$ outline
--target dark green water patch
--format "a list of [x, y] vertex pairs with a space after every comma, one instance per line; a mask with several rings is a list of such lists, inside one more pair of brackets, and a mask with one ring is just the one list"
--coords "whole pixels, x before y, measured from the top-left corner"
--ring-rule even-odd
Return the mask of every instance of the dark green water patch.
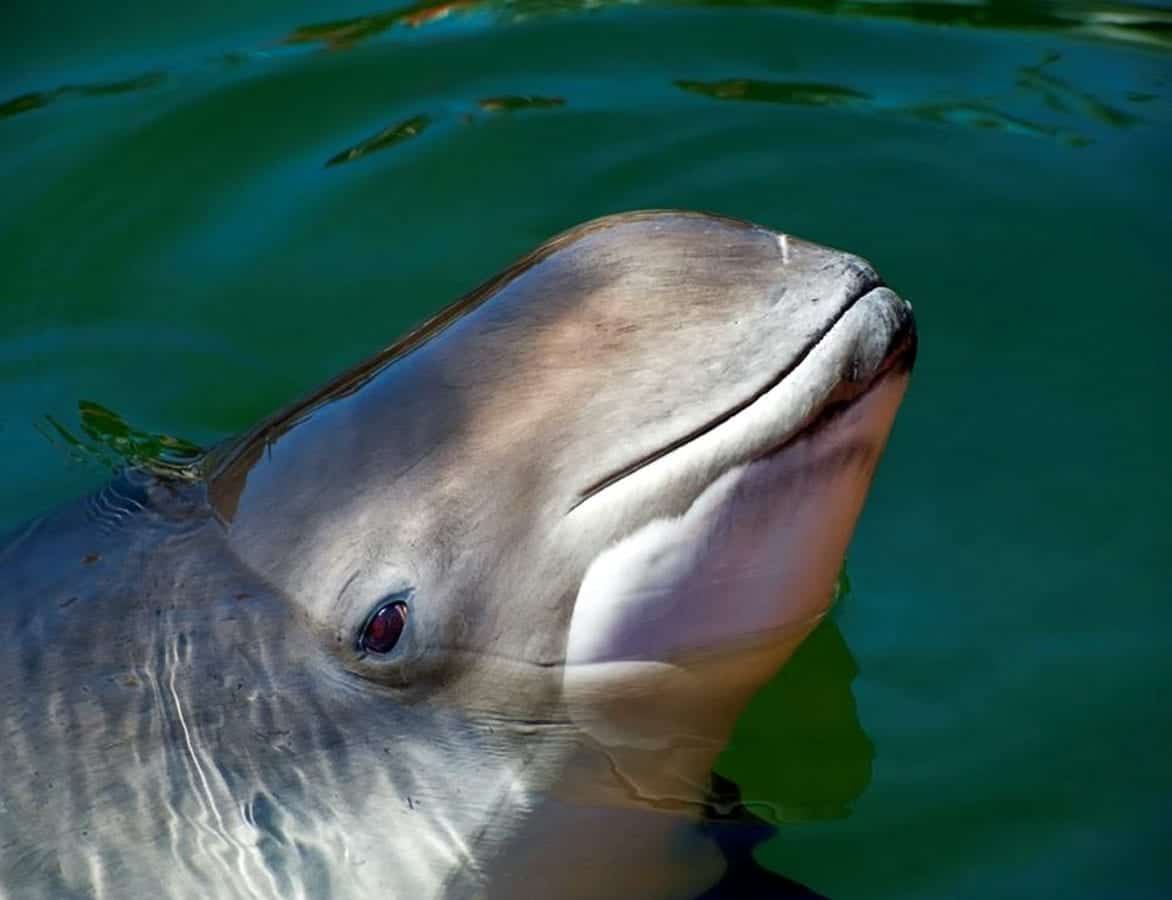
[[[828, 620], [813, 631], [778, 676], [755, 697], [718, 762], [717, 771], [735, 778], [741, 789], [742, 802], [760, 816], [775, 823], [846, 818], [871, 781], [874, 748], [860, 723], [851, 684], [858, 674], [857, 665], [838, 627]], [[763, 755], [761, 747], [769, 745], [774, 751]], [[785, 735], [779, 740], [768, 735]]]
[[161, 72], [150, 72], [142, 75], [113, 81], [79, 84], [67, 84], [48, 91], [26, 93], [0, 104], [0, 119], [43, 107], [61, 97], [76, 96], [98, 97], [125, 94], [146, 90], [162, 84], [167, 78], [166, 74]]
[[54, 93], [34, 92], [18, 96], [0, 104], [0, 118], [11, 116], [43, 107], [52, 100]]
[[1048, 107], [1058, 112], [1068, 114], [1077, 110], [1091, 119], [1115, 128], [1128, 127], [1141, 121], [1139, 117], [1104, 102], [1087, 91], [1074, 86], [1067, 81], [1046, 70], [1061, 59], [1061, 54], [1053, 52], [1046, 55], [1038, 64], [1020, 67], [1017, 84], [1024, 89], [1039, 94]]
[[[1082, 147], [1092, 143], [1092, 139], [1066, 127], [1007, 112], [989, 100], [966, 100], [934, 101], [900, 106], [855, 89], [827, 83], [771, 81], [747, 78], [727, 78], [713, 81], [676, 80], [673, 84], [685, 91], [718, 100], [756, 102], [800, 106], [844, 106], [853, 104], [901, 115], [909, 115], [929, 122], [1003, 131], [1010, 134], [1049, 138], [1074, 147]], [[1096, 121], [1114, 127], [1125, 127], [1142, 121], [1139, 117], [1119, 110], [1043, 71], [1042, 67], [1056, 61], [1059, 56], [1051, 55], [1038, 65], [1021, 67], [1017, 85], [1042, 95], [1047, 109], [1062, 116], [1087, 116]], [[1073, 103], [1067, 102], [1060, 97], [1072, 98]]]
[[[859, 669], [838, 627], [827, 618], [805, 640], [779, 675], [755, 697], [714, 768], [735, 780], [740, 788], [741, 803], [772, 824], [846, 818], [870, 782], [874, 749], [858, 718], [852, 685]], [[834, 588], [832, 603], [835, 608], [847, 601], [852, 584], [844, 561]], [[777, 754], [762, 754], [762, 745], [776, 748]], [[784, 742], [773, 741], [770, 734], [785, 733]]]
[[[1123, 4], [1039, 2], [1035, 0], [973, 0], [966, 2], [887, 2], [883, 0], [658, 0], [646, 0], [641, 6], [765, 7], [845, 17], [896, 20], [948, 27], [1050, 32], [1172, 48], [1172, 12], [1149, 6]], [[421, 3], [367, 15], [299, 26], [282, 39], [287, 44], [317, 44], [331, 50], [348, 49], [398, 26], [417, 28], [446, 18], [475, 11], [488, 13], [498, 21], [529, 19], [538, 16], [580, 12], [618, 5], [631, 6], [631, 0], [449, 0], [436, 3]]]
[[166, 74], [161, 72], [149, 72], [139, 76], [114, 81], [91, 84], [67, 85], [60, 89], [59, 93], [76, 93], [87, 96], [99, 96], [125, 94], [153, 88], [163, 83], [166, 79]]
[[536, 109], [551, 109], [560, 107], [565, 105], [565, 99], [560, 97], [526, 96], [520, 95], [516, 96], [503, 96], [483, 98], [478, 101], [479, 108], [487, 112], [506, 112]]
[[868, 100], [868, 94], [852, 89], [831, 84], [792, 82], [778, 82], [741, 78], [712, 81], [698, 81], [678, 80], [674, 82], [676, 86], [686, 91], [721, 100], [738, 100], [812, 106], [828, 106]]
[[384, 129], [353, 146], [333, 156], [325, 163], [327, 167], [351, 162], [377, 151], [386, 149], [420, 135], [431, 124], [431, 118], [426, 115], [417, 115]]
[[[998, 0], [981, 2], [893, 3], [868, 0], [628, 0], [448, 0], [444, 2], [418, 3], [364, 15], [300, 25], [277, 40], [277, 46], [318, 48], [333, 51], [348, 50], [397, 28], [415, 30], [447, 19], [475, 13], [484, 17], [486, 28], [636, 5], [652, 8], [692, 8], [795, 11], [827, 17], [907, 22], [951, 29], [994, 29], [1137, 43], [1158, 49], [1172, 49], [1172, 10], [1125, 4], [1064, 4], [1044, 2], [1011, 3]], [[828, 83], [733, 77], [715, 80], [676, 80], [677, 87], [714, 98], [810, 105], [831, 105], [870, 100], [870, 92]], [[1036, 65], [1020, 67], [1016, 85], [1042, 97], [1048, 107], [1059, 113], [1081, 113], [1109, 126], [1122, 127], [1138, 121], [1134, 115], [1065, 81], [1047, 68], [1060, 58], [1055, 52]], [[170, 77], [163, 71], [151, 71], [131, 77], [88, 83], [67, 84], [52, 89], [25, 92], [0, 103], [0, 119], [31, 111], [68, 96], [99, 97], [150, 90]], [[230, 68], [272, 57], [272, 45], [257, 45], [250, 49], [229, 50], [204, 60], [204, 68]], [[510, 102], [531, 99], [536, 106], [561, 98], [501, 96], [488, 99], [501, 102], [501, 109], [522, 108]], [[1126, 95], [1133, 103], [1147, 102], [1158, 95], [1146, 90], [1131, 90]]]
[[1090, 144], [1092, 140], [1080, 134], [1005, 113], [991, 104], [979, 102], [958, 102], [954, 103], [925, 104], [907, 108], [907, 113], [929, 122], [955, 124], [983, 129], [999, 130], [1012, 134], [1051, 138], [1073, 147], [1082, 147]]

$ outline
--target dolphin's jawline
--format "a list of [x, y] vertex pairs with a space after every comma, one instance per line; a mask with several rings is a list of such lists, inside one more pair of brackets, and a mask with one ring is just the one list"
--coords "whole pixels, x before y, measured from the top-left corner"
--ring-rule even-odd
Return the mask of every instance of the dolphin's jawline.
[[[599, 479], [581, 491], [569, 508], [570, 513], [599, 493], [712, 431], [752, 405], [778, 386], [801, 365], [835, 328], [845, 315], [874, 290], [886, 286], [878, 276], [869, 275], [855, 293], [788, 365], [765, 384], [745, 399], [687, 433]], [[884, 364], [877, 373], [848, 398], [833, 397], [789, 434], [785, 435], [769, 449], [757, 455], [753, 459], [761, 458], [780, 451], [786, 445], [803, 434], [820, 426], [832, 405], [834, 414], [844, 409], [878, 382], [894, 366], [894, 361], [904, 353], [909, 340], [915, 339], [901, 334]]]

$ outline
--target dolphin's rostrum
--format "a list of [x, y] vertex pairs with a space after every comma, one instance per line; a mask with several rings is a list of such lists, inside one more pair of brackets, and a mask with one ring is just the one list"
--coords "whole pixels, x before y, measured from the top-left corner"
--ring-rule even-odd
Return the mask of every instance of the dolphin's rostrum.
[[[0, 544], [0, 628], [8, 651], [0, 659], [0, 893], [22, 897], [697, 897], [722, 879], [726, 858], [696, 824], [709, 796], [711, 767], [742, 707], [826, 612], [838, 568], [907, 381], [916, 346], [910, 310], [861, 259], [734, 220], [682, 212], [640, 212], [600, 219], [559, 236], [376, 357], [208, 454], [194, 483], [131, 468], [93, 497], [24, 526]], [[94, 512], [112, 503], [125, 512], [113, 521]]]

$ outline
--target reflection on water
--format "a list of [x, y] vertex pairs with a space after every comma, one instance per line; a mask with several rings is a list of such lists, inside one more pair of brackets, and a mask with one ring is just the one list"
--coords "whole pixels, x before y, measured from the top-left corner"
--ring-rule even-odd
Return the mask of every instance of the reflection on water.
[[1024, 89], [1041, 95], [1046, 105], [1055, 111], [1066, 114], [1081, 112], [1094, 120], [1115, 128], [1128, 127], [1140, 121], [1139, 117], [1107, 104], [1086, 91], [1077, 88], [1046, 70], [1061, 59], [1061, 54], [1053, 52], [1047, 54], [1037, 65], [1020, 67], [1017, 84]]
[[[805, 11], [831, 15], [896, 19], [942, 26], [1046, 31], [1056, 33], [1072, 33], [1108, 40], [1144, 43], [1166, 48], [1172, 43], [1172, 12], [1127, 4], [1065, 4], [995, 0], [975, 2], [888, 2], [884, 0], [669, 0], [665, 2], [643, 0], [642, 5], [652, 6], [767, 7]], [[506, 21], [609, 6], [628, 5], [641, 0], [450, 0], [439, 3], [422, 3], [369, 15], [297, 27], [283, 41], [289, 44], [318, 43], [331, 50], [346, 49], [399, 25], [413, 27], [474, 10], [485, 10]]]
[[204, 453], [203, 448], [187, 440], [169, 435], [140, 430], [130, 425], [117, 413], [99, 404], [81, 400], [78, 404], [80, 436], [48, 414], [41, 432], [53, 444], [65, 450], [74, 462], [95, 464], [115, 472], [127, 466], [142, 468], [159, 475], [190, 481], [198, 477], [196, 465]]
[[[1052, 139], [1072, 148], [1085, 147], [1096, 140], [1084, 130], [1087, 123], [1115, 129], [1137, 125], [1143, 118], [1069, 82], [1054, 71], [1061, 62], [1061, 53], [1048, 52], [1036, 64], [1017, 66], [1012, 77], [1017, 94], [909, 98], [822, 80], [773, 80], [742, 76], [736, 71], [718, 79], [676, 79], [670, 83], [686, 92], [711, 99], [812, 107], [852, 107], [908, 116], [932, 123], [1003, 131], [1010, 134]], [[285, 38], [283, 44], [319, 44], [333, 50], [346, 48], [398, 24], [414, 27], [480, 6], [514, 18], [541, 13], [567, 12], [579, 7], [579, 3], [495, 3], [490, 0], [461, 0], [449, 3], [412, 6], [380, 14], [301, 27]], [[1072, 12], [1012, 11], [986, 6], [875, 4], [833, 4], [791, 3], [773, 4], [840, 14], [912, 17], [937, 24], [994, 27], [1053, 27], [1069, 23]], [[0, 104], [0, 118], [31, 112], [64, 97], [98, 97], [154, 89], [168, 78], [163, 72], [150, 72], [130, 78], [86, 84], [67, 84], [51, 90], [23, 94]], [[435, 121], [430, 114], [418, 114], [389, 126], [328, 158], [326, 167], [347, 163], [421, 135]], [[481, 111], [557, 110], [573, 98], [535, 93], [489, 96], [475, 101]], [[1148, 18], [1125, 18], [1128, 27], [1141, 27], [1162, 35], [1162, 14], [1155, 10]], [[1158, 94], [1134, 89], [1121, 96], [1138, 105], [1158, 99]], [[246, 53], [229, 53], [214, 61], [218, 66], [238, 65], [252, 58]], [[1036, 97], [1042, 102], [1030, 109], [1020, 109], [1022, 95]], [[1047, 113], [1070, 121], [1045, 121]], [[931, 93], [932, 82], [923, 83]]]
[[108, 82], [100, 82], [88, 84], [68, 84], [49, 91], [30, 93], [18, 96], [0, 104], [0, 119], [42, 107], [60, 97], [77, 96], [104, 96], [130, 93], [156, 87], [166, 80], [166, 74], [161, 72], [149, 72], [139, 76]]
[[952, 103], [927, 104], [910, 107], [905, 111], [923, 120], [938, 123], [957, 124], [976, 128], [1001, 130], [1007, 133], [1057, 139], [1073, 147], [1087, 146], [1091, 143], [1090, 139], [1078, 134], [1028, 120], [1022, 117], [1010, 115], [989, 104], [980, 102], [957, 102]]
[[52, 99], [56, 92], [39, 92], [20, 95], [0, 104], [0, 117], [7, 117], [39, 108], [47, 104]]
[[[778, 8], [838, 16], [905, 20], [938, 26], [1038, 31], [1144, 44], [1165, 49], [1172, 47], [1172, 11], [1124, 4], [1070, 5], [1030, 2], [934, 2], [906, 3], [871, 0], [446, 0], [438, 3], [420, 3], [358, 17], [308, 24], [296, 28], [278, 41], [285, 46], [310, 45], [333, 51], [346, 50], [397, 27], [414, 29], [473, 11], [491, 13], [494, 26], [541, 16], [573, 13], [620, 5]], [[798, 85], [736, 78], [714, 81], [676, 81], [678, 87], [720, 98], [799, 103], [822, 103], [867, 99], [865, 94], [834, 85]], [[1127, 124], [1133, 117], [1073, 88], [1042, 69], [1056, 59], [1056, 55], [1035, 67], [1022, 68], [1020, 86], [1043, 94], [1052, 108], [1066, 112], [1071, 99], [1087, 114], [1110, 125]], [[25, 93], [0, 103], [0, 118], [35, 110], [60, 97], [72, 95], [94, 96], [144, 90], [164, 82], [165, 73], [150, 72], [118, 81], [81, 85], [65, 85], [46, 91]], [[215, 62], [233, 66], [250, 58], [246, 51], [221, 55]], [[1144, 92], [1133, 92], [1128, 98], [1142, 103], [1155, 97]]]
[[331, 50], [343, 50], [369, 38], [376, 36], [396, 25], [415, 28], [443, 19], [453, 14], [488, 5], [481, 0], [447, 0], [437, 3], [416, 3], [403, 8], [369, 15], [299, 27], [283, 39], [284, 44], [320, 44]]
[[483, 111], [494, 112], [511, 111], [527, 109], [547, 109], [559, 107], [565, 105], [565, 99], [560, 97], [526, 96], [501, 96], [479, 99], [478, 104]]
[[814, 106], [838, 105], [869, 99], [867, 94], [845, 87], [829, 84], [776, 82], [740, 78], [706, 82], [678, 80], [674, 83], [683, 90], [723, 100], [738, 100]]
[[[881, 110], [938, 124], [999, 130], [1012, 134], [1052, 139], [1075, 149], [1094, 143], [1094, 138], [1069, 122], [1046, 122], [1031, 110], [1009, 109], [1020, 97], [1007, 96], [891, 98], [875, 91], [824, 81], [789, 80], [779, 81], [749, 77], [734, 72], [717, 79], [675, 79], [672, 83], [681, 90], [713, 99], [801, 106], [829, 106]], [[810, 0], [679, 0], [674, 6], [764, 6], [846, 16], [906, 19], [940, 26], [1069, 31], [1116, 40], [1140, 40], [1162, 47], [1169, 46], [1172, 12], [1122, 6], [1061, 9], [1046, 4], [817, 2]], [[614, 4], [617, 0], [453, 0], [441, 3], [420, 3], [376, 14], [301, 26], [280, 41], [284, 46], [310, 45], [343, 51], [397, 26], [415, 28], [476, 9], [492, 12], [496, 24]], [[1129, 127], [1142, 118], [1068, 82], [1054, 71], [1062, 56], [1052, 51], [1035, 64], [1017, 67], [1013, 83], [1024, 93], [1041, 99], [1041, 112], [1113, 128]], [[150, 72], [126, 79], [85, 84], [67, 84], [48, 91], [26, 93], [0, 104], [0, 118], [31, 112], [63, 97], [119, 94], [152, 89], [167, 80], [163, 72]], [[386, 128], [327, 159], [326, 167], [350, 162], [418, 136], [434, 122], [430, 115], [419, 114]], [[536, 94], [495, 95], [476, 101], [481, 110], [491, 112], [562, 108], [569, 98]], [[221, 54], [212, 64], [236, 66], [250, 59], [250, 53]], [[1133, 90], [1123, 95], [1132, 103], [1146, 103], [1158, 98], [1154, 93]]]
[[60, 89], [59, 93], [77, 93], [89, 96], [97, 96], [130, 93], [155, 87], [163, 83], [166, 79], [166, 74], [161, 72], [150, 72], [139, 76], [111, 82], [72, 86], [66, 86]]
[[428, 115], [417, 115], [384, 129], [353, 146], [333, 156], [324, 164], [328, 167], [352, 161], [374, 152], [390, 147], [421, 134], [432, 121]]
[[313, 24], [299, 27], [284, 38], [282, 43], [291, 44], [320, 44], [331, 50], [345, 49], [367, 38], [381, 33], [400, 19], [400, 13], [395, 11], [318, 24]]
[[[899, 114], [907, 114], [926, 121], [1005, 131], [1011, 134], [1051, 138], [1073, 147], [1082, 147], [1093, 143], [1092, 139], [1072, 129], [1004, 111], [996, 103], [983, 99], [961, 99], [923, 102], [908, 105], [889, 102], [849, 87], [822, 83], [784, 82], [742, 78], [731, 78], [711, 81], [676, 80], [676, 86], [686, 91], [719, 100], [743, 101], [812, 106], [842, 106], [854, 103]], [[1141, 121], [1140, 117], [1117, 108], [1051, 73], [1047, 68], [1061, 61], [1060, 53], [1048, 53], [1038, 64], [1018, 67], [1016, 85], [1029, 93], [1039, 95], [1047, 109], [1060, 115], [1085, 118], [1113, 128], [1129, 127]], [[1129, 98], [1136, 102], [1134, 93]]]
[[859, 670], [839, 628], [827, 620], [806, 639], [779, 675], [757, 694], [736, 728], [731, 741], [718, 762], [717, 772], [735, 773], [741, 789], [742, 802], [760, 816], [774, 823], [843, 818], [850, 814], [853, 804], [870, 783], [874, 749], [859, 720], [851, 685]]

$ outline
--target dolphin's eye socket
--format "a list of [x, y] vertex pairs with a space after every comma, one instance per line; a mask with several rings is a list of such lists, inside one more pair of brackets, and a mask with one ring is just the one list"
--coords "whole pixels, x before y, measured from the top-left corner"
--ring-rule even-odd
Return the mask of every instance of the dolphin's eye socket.
[[400, 638], [407, 621], [407, 605], [399, 600], [382, 605], [370, 618], [365, 625], [359, 640], [360, 648], [373, 654], [387, 654], [394, 648]]

